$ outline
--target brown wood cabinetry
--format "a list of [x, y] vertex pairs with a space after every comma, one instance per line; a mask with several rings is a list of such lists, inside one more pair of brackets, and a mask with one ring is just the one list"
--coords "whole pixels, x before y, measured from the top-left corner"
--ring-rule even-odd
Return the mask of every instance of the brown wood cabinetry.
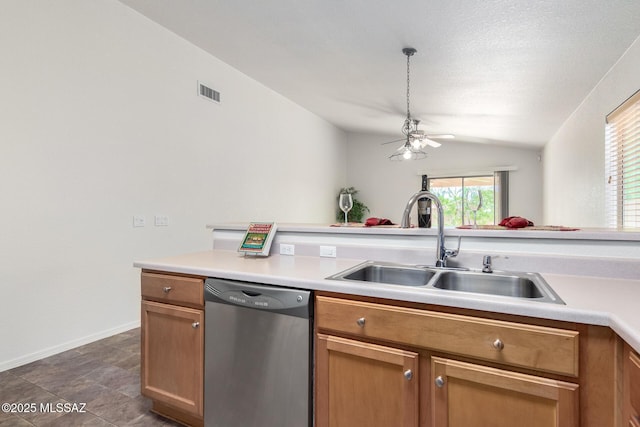
[[432, 360], [432, 372], [431, 376], [433, 427], [440, 427], [513, 427], [540, 427], [544, 426], [565, 427], [578, 427], [578, 386], [575, 384], [474, 364], [435, 357]]
[[[640, 427], [640, 357], [607, 327], [531, 318], [527, 317], [323, 292], [317, 292], [315, 303], [315, 427], [367, 426], [434, 427], [482, 426], [555, 427]], [[141, 392], [152, 399], [154, 411], [187, 425], [203, 426], [204, 334], [204, 278], [144, 270], [142, 274], [142, 343]]]
[[377, 427], [418, 427], [418, 379], [418, 354], [390, 347], [371, 344], [318, 333], [316, 355], [316, 427], [358, 426]]
[[[335, 298], [318, 296], [316, 301], [316, 322], [319, 329], [326, 329], [355, 335], [365, 338], [386, 340], [413, 345], [418, 347], [435, 349], [449, 353], [469, 356], [480, 359], [555, 373], [576, 376], [578, 372], [578, 353], [579, 335], [577, 331], [553, 328], [424, 310]], [[364, 319], [359, 324], [355, 319]]]
[[640, 356], [632, 350], [629, 346], [625, 344], [623, 355], [623, 421], [625, 426], [636, 427], [640, 427]]
[[[579, 373], [580, 333], [575, 330], [427, 310], [419, 308], [397, 306], [394, 301], [370, 302], [318, 294], [316, 298], [316, 325], [318, 333], [316, 343], [316, 417], [319, 427], [332, 427], [356, 425], [390, 425], [431, 427], [488, 426], [576, 427], [580, 425], [580, 396]], [[402, 375], [410, 369], [416, 382], [410, 385]], [[380, 362], [384, 355], [390, 358], [394, 354], [395, 362]], [[395, 417], [392, 423], [384, 417]]]
[[141, 280], [142, 288], [141, 331], [141, 393], [153, 400], [153, 411], [187, 425], [199, 426], [203, 425], [203, 382], [204, 360], [204, 321], [203, 278], [177, 276], [143, 271]]

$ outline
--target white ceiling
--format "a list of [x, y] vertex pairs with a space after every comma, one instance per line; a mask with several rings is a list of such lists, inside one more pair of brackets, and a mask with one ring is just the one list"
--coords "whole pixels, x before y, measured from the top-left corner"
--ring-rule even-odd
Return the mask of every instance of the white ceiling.
[[411, 59], [411, 113], [422, 121], [421, 128], [430, 133], [454, 133], [458, 140], [542, 146], [554, 133], [640, 34], [640, 0], [262, 0], [119, 0], [249, 76], [345, 130], [398, 135], [406, 112], [406, 58], [400, 50], [410, 45], [419, 51]]

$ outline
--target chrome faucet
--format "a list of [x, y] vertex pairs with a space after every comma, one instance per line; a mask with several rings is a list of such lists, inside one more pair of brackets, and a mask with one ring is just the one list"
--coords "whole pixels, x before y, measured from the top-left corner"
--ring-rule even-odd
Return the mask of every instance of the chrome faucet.
[[492, 256], [488, 255], [484, 255], [482, 263], [483, 263], [482, 273], [493, 273], [492, 264]]
[[436, 267], [447, 267], [447, 258], [458, 256], [460, 245], [460, 237], [458, 237], [458, 248], [454, 250], [447, 249], [444, 244], [444, 217], [442, 204], [436, 195], [426, 190], [418, 192], [411, 196], [407, 203], [402, 217], [401, 228], [410, 228], [410, 214], [413, 207], [418, 200], [425, 197], [430, 199], [435, 204], [438, 215], [437, 253], [436, 254]]

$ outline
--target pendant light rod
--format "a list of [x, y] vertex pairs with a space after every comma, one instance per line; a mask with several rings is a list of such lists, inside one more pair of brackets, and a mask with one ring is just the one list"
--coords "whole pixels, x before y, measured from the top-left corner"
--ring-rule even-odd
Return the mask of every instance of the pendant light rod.
[[410, 108], [410, 57], [414, 55], [417, 51], [415, 48], [407, 47], [402, 49], [403, 54], [407, 55], [407, 119], [408, 123], [411, 119]]

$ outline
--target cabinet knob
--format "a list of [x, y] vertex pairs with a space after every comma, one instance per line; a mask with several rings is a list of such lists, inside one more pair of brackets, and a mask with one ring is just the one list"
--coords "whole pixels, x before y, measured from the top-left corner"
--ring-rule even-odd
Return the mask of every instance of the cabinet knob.
[[169, 293], [172, 289], [172, 287], [168, 286], [166, 287], [164, 287], [163, 290], [164, 293]]
[[358, 326], [363, 327], [364, 327], [365, 323], [365, 319], [366, 318], [362, 317], [358, 319], [357, 320], [356, 322]]
[[196, 329], [199, 327], [200, 323], [198, 322], [193, 322], [192, 325], [193, 328]]
[[499, 338], [495, 340], [492, 345], [496, 350], [500, 351], [504, 349], [504, 344]]
[[407, 380], [411, 380], [413, 376], [413, 374], [411, 370], [409, 369], [405, 371], [404, 371], [403, 375]]
[[437, 376], [435, 380], [435, 384], [438, 388], [442, 388], [444, 386], [445, 382], [442, 376]]

